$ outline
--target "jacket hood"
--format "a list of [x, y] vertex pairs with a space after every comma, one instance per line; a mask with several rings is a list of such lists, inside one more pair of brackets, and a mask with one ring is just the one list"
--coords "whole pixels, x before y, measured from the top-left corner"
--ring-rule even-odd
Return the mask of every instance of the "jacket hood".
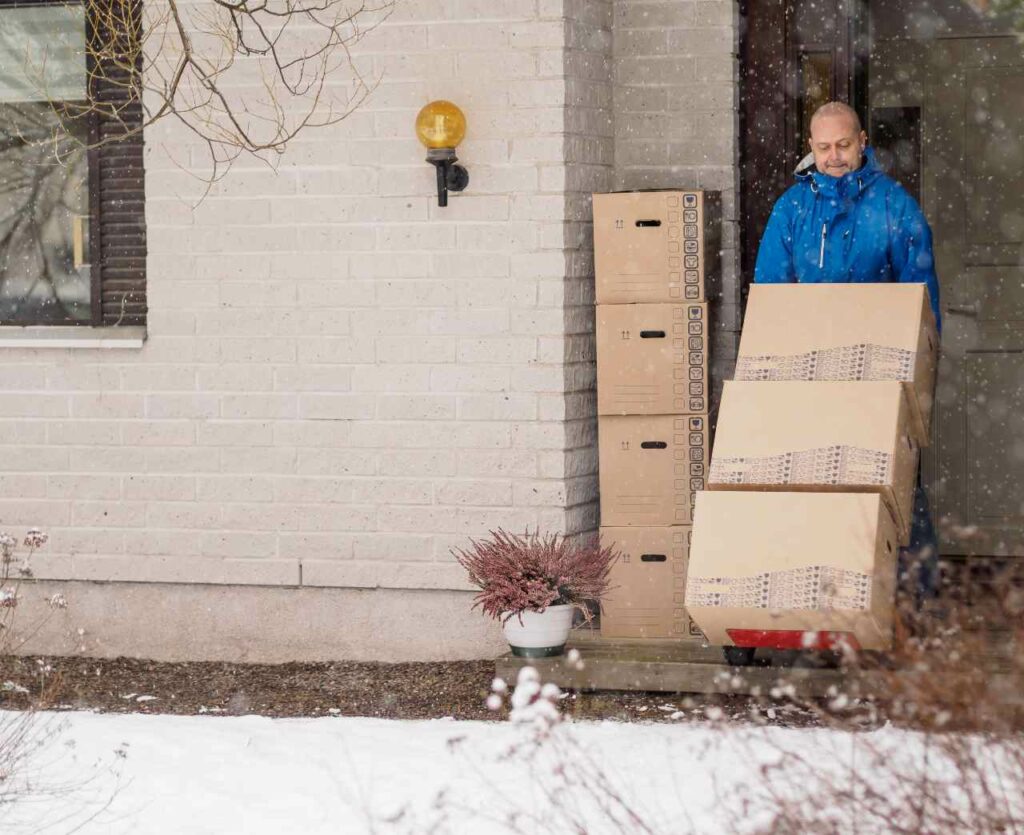
[[859, 169], [847, 173], [839, 179], [820, 172], [814, 167], [813, 153], [801, 160], [794, 172], [797, 182], [806, 184], [813, 192], [855, 198], [876, 179], [883, 174], [877, 163], [873, 148], [869, 146], [864, 148], [862, 165]]

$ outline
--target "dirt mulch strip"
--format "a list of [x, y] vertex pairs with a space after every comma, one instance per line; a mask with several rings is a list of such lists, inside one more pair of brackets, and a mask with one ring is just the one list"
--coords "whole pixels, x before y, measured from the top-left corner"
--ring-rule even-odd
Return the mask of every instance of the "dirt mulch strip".
[[0, 659], [0, 706], [24, 709], [32, 702], [49, 708], [94, 710], [123, 713], [260, 715], [280, 717], [318, 716], [331, 714], [420, 719], [450, 716], [467, 719], [493, 718], [484, 704], [494, 673], [493, 662], [455, 662], [438, 664], [323, 663], [291, 663], [272, 665], [207, 662], [172, 663], [130, 659], [36, 658], [6, 656]]
[[[428, 719], [493, 720], [505, 718], [505, 711], [491, 712], [484, 706], [495, 672], [494, 662], [480, 661], [387, 664], [362, 662], [298, 663], [271, 665], [206, 662], [170, 663], [131, 659], [48, 658], [0, 656], [0, 709], [50, 708], [123, 713], [240, 715], [251, 714], [275, 717], [355, 716], [400, 719]], [[615, 692], [569, 693], [562, 703], [565, 714], [581, 719], [609, 719], [623, 721], [683, 721], [704, 719], [709, 707], [718, 707], [726, 717], [739, 720], [749, 719], [753, 706], [747, 699], [728, 697], [688, 698], [678, 694]], [[814, 719], [794, 707], [779, 707], [767, 716], [771, 724], [806, 725]]]

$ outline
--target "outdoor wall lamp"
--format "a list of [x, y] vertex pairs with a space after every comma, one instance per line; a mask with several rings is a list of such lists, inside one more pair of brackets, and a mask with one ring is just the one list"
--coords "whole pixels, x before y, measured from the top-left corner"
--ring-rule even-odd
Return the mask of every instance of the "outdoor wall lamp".
[[457, 164], [455, 149], [465, 136], [466, 128], [465, 116], [457, 106], [447, 100], [436, 100], [424, 106], [418, 113], [415, 126], [418, 138], [428, 150], [426, 160], [436, 167], [438, 205], [443, 207], [448, 205], [448, 190], [458, 192], [465, 189], [469, 181], [469, 174], [465, 167]]

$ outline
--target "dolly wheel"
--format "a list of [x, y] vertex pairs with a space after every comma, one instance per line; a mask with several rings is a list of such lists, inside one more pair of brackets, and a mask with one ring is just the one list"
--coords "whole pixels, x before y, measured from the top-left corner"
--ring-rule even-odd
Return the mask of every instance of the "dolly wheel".
[[754, 647], [750, 647], [728, 646], [723, 648], [726, 662], [729, 666], [740, 667], [749, 666], [753, 661], [756, 650]]

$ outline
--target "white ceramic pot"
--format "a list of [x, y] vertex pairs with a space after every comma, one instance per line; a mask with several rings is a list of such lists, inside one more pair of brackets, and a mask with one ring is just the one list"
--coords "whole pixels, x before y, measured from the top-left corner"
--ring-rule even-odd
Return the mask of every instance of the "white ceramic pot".
[[525, 611], [520, 616], [514, 615], [505, 622], [503, 627], [505, 636], [510, 645], [513, 655], [534, 658], [554, 656], [562, 653], [569, 636], [573, 617], [573, 607], [569, 605], [548, 606], [543, 612]]

